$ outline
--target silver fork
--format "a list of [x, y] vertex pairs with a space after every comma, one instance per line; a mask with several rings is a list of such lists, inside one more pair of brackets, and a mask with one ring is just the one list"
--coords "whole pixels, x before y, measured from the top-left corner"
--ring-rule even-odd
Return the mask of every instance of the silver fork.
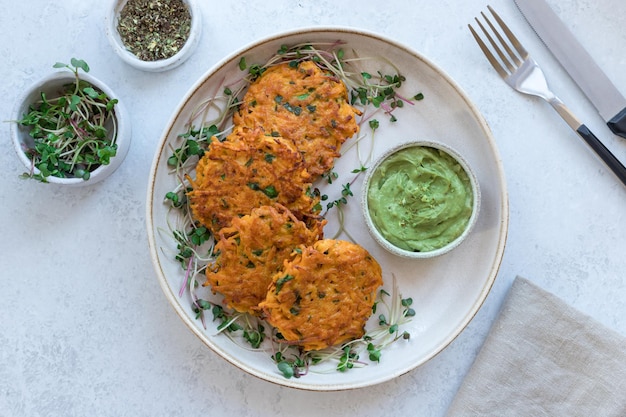
[[[487, 6], [496, 21], [508, 40], [505, 40], [498, 30], [485, 14], [480, 12], [490, 31], [476, 18], [475, 20], [491, 46], [491, 50], [470, 24], [468, 26], [474, 38], [492, 66], [510, 87], [522, 93], [540, 97], [547, 101], [559, 114], [572, 129], [579, 135], [616, 175], [622, 183], [626, 185], [626, 168], [587, 127], [579, 121], [576, 117], [550, 89], [542, 70], [491, 6]], [[491, 52], [495, 50], [496, 56]]]

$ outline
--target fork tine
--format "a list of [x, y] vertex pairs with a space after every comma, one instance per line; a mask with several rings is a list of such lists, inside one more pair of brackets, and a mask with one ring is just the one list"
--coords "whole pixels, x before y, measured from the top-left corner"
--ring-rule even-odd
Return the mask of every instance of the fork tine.
[[[500, 47], [498, 42], [496, 42], [490, 33], [476, 17], [475, 19], [477, 23], [493, 48], [499, 57], [501, 62], [505, 65], [509, 72], [509, 73], [513, 73], [515, 70], [515, 66], [511, 62], [510, 58], [506, 56]], [[492, 31], [496, 36], [500, 42], [506, 49], [507, 53], [511, 54], [510, 48], [506, 44], [495, 28], [484, 13], [481, 13], [484, 19], [485, 19]], [[519, 64], [515, 61], [518, 66]], [[516, 59], [515, 55], [513, 55]]]
[[[508, 55], [508, 57], [504, 55], [492, 39], [490, 38], [493, 47], [497, 49], [498, 52], [501, 59], [506, 62], [508, 67], [511, 72], [514, 72], [515, 68], [514, 66], [508, 64], [512, 60], [515, 64], [515, 66], [520, 66], [522, 63], [517, 54], [512, 50], [507, 42], [489, 19], [485, 14], [481, 12], [481, 14], [487, 23], [491, 30], [495, 35], [499, 42], [499, 43], [505, 50]], [[483, 31], [488, 35], [483, 27]]]
[[515, 48], [520, 55], [523, 60], [527, 59], [529, 55], [525, 48], [522, 45], [513, 33], [491, 6], [488, 5], [487, 7], [496, 20], [499, 25], [503, 30], [511, 43]]
[[[468, 26], [474, 38], [492, 66], [502, 78], [506, 78], [509, 74], [504, 69], [500, 63], [491, 52], [490, 50], [476, 32], [472, 26], [468, 24]], [[477, 19], [478, 24], [482, 27], [482, 26]]]

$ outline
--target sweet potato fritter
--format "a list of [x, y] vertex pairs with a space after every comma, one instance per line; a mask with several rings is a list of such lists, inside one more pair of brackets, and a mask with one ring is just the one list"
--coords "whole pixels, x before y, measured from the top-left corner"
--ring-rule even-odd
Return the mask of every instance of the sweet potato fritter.
[[285, 63], [269, 68], [250, 86], [233, 118], [233, 131], [222, 142], [215, 138], [196, 166], [196, 178], [191, 181], [192, 190], [187, 193], [193, 217], [208, 228], [217, 239], [216, 262], [206, 270], [207, 282], [213, 292], [222, 294], [227, 305], [240, 312], [257, 315], [276, 328], [287, 342], [307, 350], [318, 350], [361, 337], [375, 301], [376, 290], [382, 283], [381, 267], [362, 246], [343, 241], [323, 239], [324, 220], [318, 216], [320, 197], [311, 192], [312, 182], [331, 169], [343, 143], [358, 132], [356, 117], [360, 112], [349, 104], [346, 86], [330, 73], [322, 70], [312, 61], [297, 64]]
[[218, 254], [214, 267], [207, 269], [205, 286], [210, 285], [213, 292], [223, 294], [226, 305], [240, 312], [256, 314], [258, 304], [265, 299], [269, 285], [274, 274], [281, 270], [284, 262], [296, 247], [311, 245], [323, 236], [323, 223], [319, 222], [316, 229], [308, 229], [305, 223], [301, 222], [285, 207], [278, 205], [274, 206], [263, 206], [255, 209], [248, 215], [233, 219], [231, 227], [221, 229], [215, 249]]
[[358, 132], [356, 117], [360, 112], [349, 104], [346, 86], [331, 74], [323, 71], [313, 61], [304, 61], [296, 66], [286, 63], [268, 68], [259, 79], [252, 83], [243, 99], [238, 112], [234, 114], [233, 119], [235, 125], [253, 129], [261, 127], [268, 134], [275, 133], [294, 142], [303, 155], [306, 169], [315, 177], [331, 169], [343, 143]]
[[365, 323], [371, 314], [377, 288], [382, 284], [382, 274], [380, 265], [364, 248], [351, 242], [327, 239], [315, 242], [312, 246], [302, 248], [301, 254], [296, 254], [292, 260], [286, 261], [283, 270], [274, 275], [265, 301], [259, 305], [263, 312], [265, 319], [281, 333], [285, 340], [306, 350], [317, 350], [342, 343], [363, 336]]
[[243, 133], [237, 129], [222, 142], [214, 140], [196, 166], [196, 177], [192, 184], [192, 191], [188, 192], [189, 201], [194, 218], [211, 230], [215, 235], [222, 228], [230, 225], [233, 218], [249, 214], [254, 208], [275, 203], [282, 204], [288, 208], [299, 218], [308, 222], [314, 215], [319, 198], [308, 194], [310, 176], [304, 168], [301, 155], [290, 141], [281, 138], [266, 135], [260, 130]]

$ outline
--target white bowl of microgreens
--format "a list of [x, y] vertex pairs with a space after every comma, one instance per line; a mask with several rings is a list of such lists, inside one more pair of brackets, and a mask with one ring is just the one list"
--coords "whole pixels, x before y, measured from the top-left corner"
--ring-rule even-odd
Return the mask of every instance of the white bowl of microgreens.
[[151, 72], [158, 72], [172, 69], [183, 63], [191, 54], [197, 45], [201, 32], [201, 13], [195, 0], [170, 0], [166, 1], [146, 0], [114, 0], [110, 9], [106, 27], [107, 36], [114, 50], [123, 61], [138, 69]]
[[131, 129], [128, 116], [125, 109], [108, 86], [88, 73], [90, 69], [85, 61], [73, 57], [70, 64], [56, 63], [53, 67], [61, 70], [49, 74], [33, 84], [17, 100], [12, 114], [11, 135], [16, 153], [27, 170], [20, 176], [42, 182], [73, 186], [93, 184], [111, 175], [122, 163], [129, 149], [131, 138]]

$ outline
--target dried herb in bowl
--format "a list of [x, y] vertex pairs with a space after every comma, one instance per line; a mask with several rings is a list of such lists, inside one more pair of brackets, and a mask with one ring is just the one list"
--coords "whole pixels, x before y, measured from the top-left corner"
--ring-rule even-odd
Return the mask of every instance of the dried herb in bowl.
[[180, 51], [189, 37], [191, 25], [191, 13], [183, 0], [128, 0], [120, 12], [117, 28], [121, 39], [127, 49], [143, 61], [156, 61], [170, 58]]

